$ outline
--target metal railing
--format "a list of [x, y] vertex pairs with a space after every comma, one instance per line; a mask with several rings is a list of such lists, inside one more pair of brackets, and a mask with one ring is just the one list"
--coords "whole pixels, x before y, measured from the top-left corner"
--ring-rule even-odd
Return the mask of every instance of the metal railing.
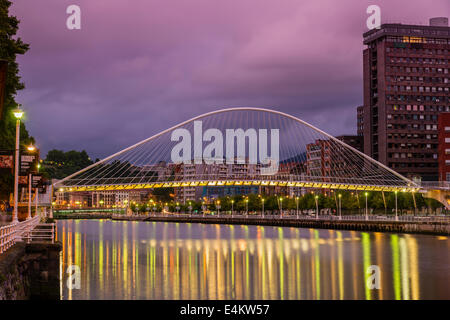
[[56, 224], [54, 223], [47, 223], [43, 224], [37, 224], [34, 229], [33, 229], [21, 238], [28, 243], [32, 242], [33, 241], [49, 241], [53, 244], [55, 240]]
[[6, 251], [10, 248], [17, 242], [21, 241], [25, 241], [28, 243], [34, 240], [49, 240], [54, 242], [55, 228], [55, 224], [40, 224], [40, 217], [41, 216], [37, 215], [30, 219], [20, 222], [14, 222], [0, 227], [0, 255]]
[[[450, 216], [421, 216], [401, 215], [397, 216], [393, 215], [386, 216], [380, 215], [373, 215], [369, 214], [367, 217], [364, 215], [345, 215], [341, 216], [337, 215], [327, 215], [321, 214], [317, 216], [314, 214], [289, 214], [283, 213], [283, 215], [275, 214], [247, 214], [239, 212], [234, 212], [233, 214], [225, 213], [210, 215], [212, 214], [194, 213], [161, 213], [139, 214], [134, 214], [127, 217], [138, 217], [142, 218], [159, 217], [188, 218], [214, 218], [233, 219], [237, 218], [242, 219], [253, 219], [276, 220], [309, 220], [332, 221], [375, 221], [386, 222], [390, 221], [409, 222], [415, 222], [419, 223], [423, 222], [444, 223], [450, 224]], [[127, 215], [112, 215], [113, 218], [123, 217]]]
[[12, 224], [0, 227], [0, 254], [1, 254], [7, 250], [13, 245], [15, 244], [15, 237], [16, 229], [15, 224]]

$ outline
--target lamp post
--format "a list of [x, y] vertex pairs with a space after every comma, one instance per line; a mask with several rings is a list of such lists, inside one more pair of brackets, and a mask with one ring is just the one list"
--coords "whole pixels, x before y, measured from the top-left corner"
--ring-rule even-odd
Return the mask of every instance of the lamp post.
[[12, 218], [12, 222], [14, 223], [18, 222], [18, 189], [19, 167], [19, 155], [20, 133], [20, 120], [23, 116], [23, 112], [20, 108], [20, 104], [17, 109], [13, 111], [13, 113], [16, 119], [16, 135], [15, 158], [15, 167], [14, 190], [14, 208]]
[[341, 207], [341, 201], [342, 195], [340, 194], [338, 195], [339, 203], [339, 220], [343, 219], [342, 218]]
[[316, 206], [316, 219], [318, 219], [318, 210], [319, 212], [318, 203], [318, 198], [319, 198], [316, 194], [315, 198]]
[[217, 203], [216, 207], [217, 207], [218, 212], [218, 216], [220, 216], [220, 208], [221, 208], [220, 204], [220, 200], [218, 200]]
[[395, 191], [395, 220], [398, 221], [398, 208], [397, 195], [397, 191]]
[[265, 200], [263, 197], [261, 201], [262, 201], [262, 216], [264, 219], [264, 204]]
[[365, 220], [368, 220], [368, 194], [369, 193], [365, 192], [365, 201], [366, 205], [365, 216]]
[[[31, 205], [32, 181], [32, 175], [33, 174], [29, 173], [28, 178], [28, 209], [27, 220], [31, 219]], [[32, 145], [31, 145], [27, 147], [27, 149], [29, 152], [33, 152], [37, 149]]]
[[[39, 189], [40, 188], [36, 187], [35, 192], [35, 215], [39, 214], [38, 213], [38, 205]], [[39, 174], [40, 165], [38, 162], [37, 167], [37, 171]]]
[[296, 211], [297, 217], [298, 220], [299, 216], [299, 198], [297, 195], [296, 200], [296, 205], [297, 213]]
[[245, 199], [246, 207], [246, 215], [248, 218], [248, 198]]
[[279, 200], [280, 200], [280, 216], [282, 219], [283, 215], [282, 202], [283, 198], [281, 196]]
[[231, 206], [232, 204], [231, 213], [233, 219], [234, 211], [234, 200], [231, 200]]

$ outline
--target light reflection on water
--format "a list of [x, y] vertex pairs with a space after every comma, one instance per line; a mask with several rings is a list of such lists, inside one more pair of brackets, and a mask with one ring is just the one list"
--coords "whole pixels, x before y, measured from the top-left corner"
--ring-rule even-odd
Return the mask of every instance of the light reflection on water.
[[[61, 299], [329, 299], [449, 299], [450, 241], [447, 237], [310, 229], [252, 226], [113, 221], [105, 220], [60, 220], [57, 224], [57, 239], [63, 243], [61, 293]], [[79, 265], [81, 273], [81, 289], [69, 289], [66, 284], [69, 275], [65, 273], [68, 265]], [[380, 269], [380, 290], [370, 290], [366, 285], [367, 276], [365, 272], [370, 265], [378, 265]]]

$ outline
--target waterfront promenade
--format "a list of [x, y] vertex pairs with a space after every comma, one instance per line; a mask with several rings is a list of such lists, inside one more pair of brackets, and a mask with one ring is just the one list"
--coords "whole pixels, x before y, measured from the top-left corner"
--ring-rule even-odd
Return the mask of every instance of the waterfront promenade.
[[329, 229], [363, 231], [382, 232], [409, 233], [443, 235], [450, 235], [450, 218], [446, 216], [415, 216], [409, 215], [396, 217], [394, 216], [379, 216], [371, 215], [367, 217], [359, 215], [338, 216], [328, 215], [322, 215], [317, 217], [309, 215], [268, 215], [224, 214], [218, 215], [158, 213], [134, 215], [103, 213], [97, 213], [59, 214], [55, 215], [55, 219], [105, 219], [135, 221], [150, 221], [184, 223], [225, 224], [252, 225], [275, 226], [309, 228]]

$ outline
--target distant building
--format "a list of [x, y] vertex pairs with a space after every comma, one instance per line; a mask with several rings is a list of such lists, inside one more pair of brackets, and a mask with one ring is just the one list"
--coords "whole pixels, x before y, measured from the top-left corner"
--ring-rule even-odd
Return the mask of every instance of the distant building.
[[364, 144], [363, 146], [364, 141], [363, 137], [359, 135], [340, 135], [342, 136], [338, 136], [335, 138], [343, 142], [361, 152], [364, 152]]
[[363, 136], [364, 134], [364, 107], [362, 106], [358, 106], [357, 109], [357, 135], [359, 136]]
[[450, 30], [447, 17], [430, 19], [430, 26], [394, 24], [384, 24], [378, 29], [374, 29], [364, 33], [364, 43], [368, 47], [363, 51], [364, 101], [363, 110], [358, 110], [358, 135], [363, 129], [364, 141], [364, 152], [368, 155], [409, 178], [420, 178], [424, 180], [438, 180], [438, 135], [437, 126], [439, 113], [450, 111], [449, 79], [450, 41]]
[[438, 129], [439, 151], [438, 157], [439, 163], [439, 181], [450, 181], [450, 113], [446, 113], [439, 114], [438, 125]]

